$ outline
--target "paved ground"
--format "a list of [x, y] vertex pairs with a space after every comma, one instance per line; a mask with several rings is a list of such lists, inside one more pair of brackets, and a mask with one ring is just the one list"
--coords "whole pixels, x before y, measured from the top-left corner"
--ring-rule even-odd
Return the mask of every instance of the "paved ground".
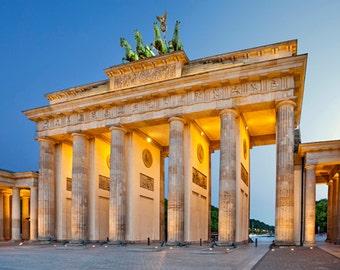
[[193, 269], [288, 269], [340, 269], [340, 258], [329, 254], [331, 252], [336, 255], [340, 256], [340, 246], [323, 244], [313, 249], [297, 248], [293, 251], [286, 248], [275, 249], [274, 251], [269, 251], [269, 243], [259, 242], [257, 247], [252, 244], [241, 246], [235, 249], [229, 249], [217, 247], [212, 249], [208, 246], [202, 246], [175, 247], [175, 248], [155, 246], [129, 245], [124, 247], [114, 246], [88, 245], [84, 247], [74, 246], [64, 246], [60, 244], [50, 244], [46, 245], [22, 243], [0, 242], [0, 269], [95, 269]]

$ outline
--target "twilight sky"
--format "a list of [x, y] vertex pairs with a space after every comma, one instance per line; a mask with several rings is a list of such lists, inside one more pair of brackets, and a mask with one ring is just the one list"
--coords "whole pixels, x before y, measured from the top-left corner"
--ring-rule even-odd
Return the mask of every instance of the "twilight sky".
[[[171, 38], [176, 19], [181, 21], [180, 35], [186, 54], [190, 60], [279, 42], [298, 38], [298, 54], [308, 53], [307, 70], [300, 128], [303, 142], [340, 140], [340, 88], [338, 80], [340, 76], [340, 0], [289, 0], [283, 1], [261, 0], [243, 0], [239, 1], [217, 0], [202, 1], [196, 0], [152, 0], [144, 1], [122, 0], [0, 0], [0, 136], [0, 168], [12, 171], [37, 171], [39, 162], [39, 146], [35, 139], [35, 124], [27, 119], [21, 111], [47, 105], [48, 101], [44, 98], [44, 94], [84, 84], [107, 79], [103, 69], [120, 63], [124, 52], [119, 43], [119, 38], [124, 37], [134, 45], [133, 32], [136, 28], [141, 32], [144, 42], [150, 44], [153, 39], [153, 24], [156, 20], [155, 16], [168, 12], [167, 22], [168, 26], [167, 39]], [[270, 224], [274, 224], [275, 193], [275, 146], [255, 147], [251, 151], [251, 218], [259, 219]], [[218, 175], [213, 175], [212, 204], [218, 206]], [[326, 186], [317, 189], [317, 200], [326, 196]], [[218, 154], [213, 154], [213, 169], [218, 172]]]

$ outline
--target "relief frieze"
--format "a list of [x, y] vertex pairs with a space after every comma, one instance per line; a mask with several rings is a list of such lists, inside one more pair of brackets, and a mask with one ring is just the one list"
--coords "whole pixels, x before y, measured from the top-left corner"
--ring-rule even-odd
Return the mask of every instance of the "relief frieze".
[[74, 125], [91, 121], [97, 121], [125, 116], [135, 114], [144, 113], [150, 111], [159, 111], [165, 109], [169, 109], [181, 106], [193, 105], [204, 102], [206, 103], [218, 100], [225, 100], [236, 97], [244, 97], [274, 91], [287, 90], [294, 87], [294, 82], [292, 77], [283, 77], [281, 78], [277, 78], [253, 82], [246, 82], [228, 86], [217, 87], [193, 91], [187, 91], [187, 93], [175, 94], [177, 93], [171, 93], [167, 96], [155, 97], [153, 99], [141, 100], [118, 105], [111, 105], [113, 107], [97, 108], [87, 111], [83, 110], [54, 118], [41, 120], [38, 124], [38, 131], [41, 131], [70, 125]]
[[176, 66], [174, 63], [173, 65], [158, 67], [151, 69], [139, 71], [131, 73], [124, 75], [115, 76], [113, 79], [114, 89], [119, 89], [124, 88], [151, 83], [175, 77], [176, 73]]

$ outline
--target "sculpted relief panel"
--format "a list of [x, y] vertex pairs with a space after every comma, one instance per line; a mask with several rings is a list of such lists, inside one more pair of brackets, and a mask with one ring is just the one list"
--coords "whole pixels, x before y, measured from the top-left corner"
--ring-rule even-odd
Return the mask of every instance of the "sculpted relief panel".
[[[193, 91], [181, 94], [169, 94], [168, 96], [156, 97], [128, 103], [121, 105], [112, 105], [112, 107], [99, 108], [93, 109], [90, 111], [80, 111], [59, 116], [53, 119], [41, 120], [38, 125], [38, 131], [41, 131], [65, 126], [94, 121], [109, 119], [154, 111], [159, 111], [165, 109], [169, 109], [180, 106], [192, 105], [211, 102], [219, 100], [224, 100], [236, 97], [244, 97], [252, 95], [268, 93], [275, 91], [294, 89], [294, 82], [292, 77], [283, 77], [274, 79], [252, 82], [243, 83], [222, 87], [218, 87]], [[142, 77], [136, 77], [132, 83], [137, 83]]]
[[140, 71], [135, 72], [124, 75], [115, 76], [112, 81], [113, 85], [112, 84], [112, 89], [118, 89], [141, 85], [148, 83], [156, 82], [164, 80], [175, 77], [176, 73], [176, 66], [174, 63], [173, 65], [158, 67], [151, 69]]

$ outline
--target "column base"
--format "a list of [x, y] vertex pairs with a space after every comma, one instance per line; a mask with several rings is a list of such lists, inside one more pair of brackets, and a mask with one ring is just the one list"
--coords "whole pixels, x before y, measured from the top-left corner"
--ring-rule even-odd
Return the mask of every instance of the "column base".
[[118, 240], [111, 240], [106, 243], [109, 245], [113, 245], [122, 246], [126, 246], [128, 243], [126, 241]]
[[314, 242], [304, 242], [303, 245], [305, 247], [312, 247], [316, 246], [316, 243]]
[[185, 242], [175, 241], [168, 241], [166, 244], [166, 246], [180, 246], [178, 247], [186, 246], [186, 243]]
[[82, 239], [78, 239], [80, 240], [71, 240], [68, 245], [75, 246], [84, 246], [86, 245], [86, 241]]
[[228, 248], [236, 248], [237, 246], [238, 245], [234, 242], [230, 242], [219, 241], [215, 242], [215, 246], [219, 247]]
[[280, 241], [274, 240], [272, 244], [271, 245], [271, 246], [280, 247], [292, 247], [296, 246], [295, 242], [293, 241]]

